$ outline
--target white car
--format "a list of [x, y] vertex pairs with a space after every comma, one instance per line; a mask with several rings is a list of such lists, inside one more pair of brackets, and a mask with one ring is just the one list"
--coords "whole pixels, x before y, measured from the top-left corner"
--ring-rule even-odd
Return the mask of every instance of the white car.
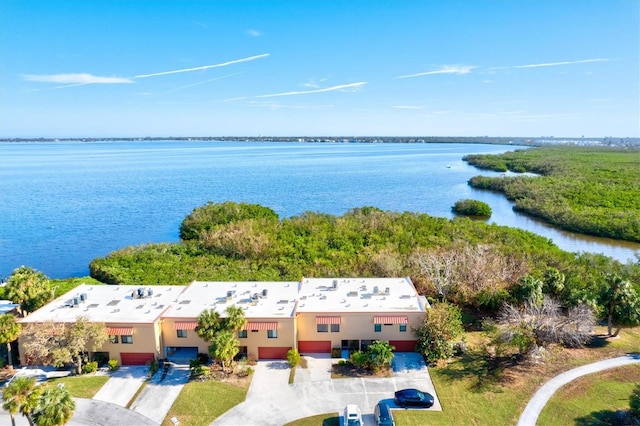
[[358, 406], [354, 404], [350, 404], [345, 407], [344, 412], [344, 426], [363, 426], [363, 424], [361, 412]]

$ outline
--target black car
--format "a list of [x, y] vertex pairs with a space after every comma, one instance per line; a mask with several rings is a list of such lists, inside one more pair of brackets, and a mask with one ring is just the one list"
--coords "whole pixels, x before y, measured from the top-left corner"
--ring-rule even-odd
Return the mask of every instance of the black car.
[[434, 402], [434, 397], [430, 393], [421, 391], [417, 389], [410, 388], [397, 391], [395, 393], [394, 401], [398, 406], [403, 407], [411, 406], [429, 408], [433, 406]]
[[379, 402], [374, 409], [374, 417], [377, 426], [396, 426], [390, 409], [388, 405], [383, 402]]

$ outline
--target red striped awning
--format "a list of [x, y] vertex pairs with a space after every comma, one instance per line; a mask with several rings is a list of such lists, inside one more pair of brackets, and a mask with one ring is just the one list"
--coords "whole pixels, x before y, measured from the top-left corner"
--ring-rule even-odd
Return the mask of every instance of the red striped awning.
[[175, 330], [195, 330], [198, 324], [196, 321], [186, 321], [184, 322], [175, 322], [173, 326], [174, 331]]
[[341, 324], [341, 317], [337, 316], [320, 316], [316, 317], [316, 324]]
[[374, 324], [407, 324], [408, 322], [408, 317], [406, 316], [375, 316], [374, 319]]
[[243, 328], [243, 330], [248, 330], [252, 331], [261, 330], [277, 330], [277, 322], [248, 322]]
[[127, 335], [132, 335], [133, 333], [133, 328], [131, 327], [107, 327], [107, 334], [110, 335], [116, 335], [120, 336]]

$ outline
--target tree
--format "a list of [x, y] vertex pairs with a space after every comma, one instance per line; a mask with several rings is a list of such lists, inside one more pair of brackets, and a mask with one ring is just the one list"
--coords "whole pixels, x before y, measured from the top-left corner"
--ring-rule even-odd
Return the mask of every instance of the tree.
[[8, 280], [5, 290], [5, 294], [12, 302], [20, 304], [21, 311], [30, 313], [43, 306], [53, 299], [53, 292], [49, 280], [44, 274], [29, 267], [21, 266], [13, 271]]
[[41, 387], [37, 386], [35, 377], [19, 376], [10, 381], [3, 390], [3, 408], [9, 412], [12, 420], [12, 425], [15, 426], [15, 420], [14, 416], [19, 412], [29, 420], [29, 424], [33, 424], [30, 415], [39, 403], [41, 390]]
[[581, 347], [590, 340], [592, 329], [595, 323], [595, 318], [592, 310], [588, 305], [582, 304], [572, 308], [563, 314], [560, 303], [554, 299], [545, 296], [540, 304], [533, 300], [528, 300], [521, 307], [505, 303], [499, 314], [499, 342], [511, 344], [517, 346], [521, 354], [526, 355], [533, 353], [538, 347], [547, 345], [552, 343], [561, 344], [568, 347]]
[[67, 389], [63, 386], [57, 386], [55, 387], [49, 387], [44, 390], [40, 396], [38, 405], [33, 412], [31, 416], [36, 426], [60, 426], [66, 424], [72, 417], [76, 406]]
[[246, 325], [247, 321], [244, 315], [243, 308], [231, 305], [226, 309], [227, 316], [222, 320], [222, 328], [231, 331], [236, 332], [242, 329]]
[[[618, 274], [609, 274], [605, 279], [605, 286], [602, 291], [600, 297], [600, 306], [606, 315], [608, 327], [608, 336], [617, 337], [622, 327], [629, 326], [634, 326], [640, 324], [640, 296], [636, 291], [628, 280], [623, 280]], [[614, 324], [616, 325], [616, 330], [612, 333]]]
[[226, 371], [226, 367], [230, 364], [232, 359], [239, 351], [239, 342], [235, 337], [234, 333], [228, 330], [222, 330], [217, 332], [213, 339], [209, 348], [209, 353], [213, 359], [221, 363], [223, 371]]
[[25, 356], [30, 363], [58, 366], [73, 362], [77, 372], [81, 375], [83, 359], [85, 352], [93, 352], [103, 345], [108, 339], [105, 323], [89, 323], [88, 317], [78, 316], [73, 324], [58, 323], [51, 321], [43, 323], [28, 323], [24, 328], [22, 334], [25, 338], [24, 348]]
[[243, 328], [247, 321], [242, 308], [231, 305], [226, 310], [227, 316], [223, 318], [213, 309], [203, 311], [198, 317], [198, 324], [195, 329], [197, 334], [206, 341], [212, 343], [209, 347], [209, 353], [213, 359], [220, 362], [224, 371], [232, 359], [239, 351], [239, 343], [234, 334]]
[[459, 252], [453, 248], [449, 250], [428, 250], [430, 251], [421, 250], [417, 251], [412, 258], [413, 263], [419, 268], [421, 273], [427, 277], [438, 297], [443, 301], [447, 300], [450, 291], [454, 288], [456, 283], [455, 276], [457, 267], [460, 262]]
[[445, 302], [435, 304], [429, 309], [426, 312], [423, 324], [414, 331], [417, 338], [417, 351], [423, 354], [429, 363], [433, 363], [443, 359], [447, 359], [453, 355], [453, 347], [452, 342], [460, 335], [464, 332], [462, 322], [462, 315], [460, 309], [455, 305]]
[[21, 332], [22, 328], [20, 324], [15, 322], [15, 317], [11, 314], [4, 314], [0, 316], [0, 344], [4, 343], [7, 345], [8, 359], [8, 365], [13, 365], [11, 347], [11, 342], [15, 341], [19, 336]]
[[195, 329], [195, 330], [199, 337], [208, 342], [212, 341], [215, 335], [221, 328], [221, 319], [219, 313], [214, 309], [210, 309], [202, 311], [196, 320], [198, 324]]
[[83, 358], [85, 352], [94, 352], [104, 344], [108, 339], [108, 334], [104, 323], [99, 323], [89, 322], [88, 318], [84, 316], [78, 316], [75, 323], [70, 326], [66, 334], [66, 346], [69, 352], [75, 359], [75, 363], [77, 374], [81, 374]]

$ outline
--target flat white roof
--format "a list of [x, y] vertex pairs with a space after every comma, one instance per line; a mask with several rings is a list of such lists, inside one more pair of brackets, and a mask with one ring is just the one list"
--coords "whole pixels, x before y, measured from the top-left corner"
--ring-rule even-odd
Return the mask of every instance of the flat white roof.
[[413, 283], [407, 278], [303, 278], [299, 295], [298, 312], [318, 312], [327, 313], [334, 312], [338, 313], [355, 312], [425, 312], [426, 300], [418, 295]]
[[[92, 322], [117, 323], [152, 323], [156, 321], [185, 288], [184, 286], [157, 286], [147, 287], [123, 285], [92, 285], [82, 284], [19, 321], [21, 323], [53, 321], [59, 322], [75, 322], [76, 318], [81, 315], [87, 316]], [[138, 297], [139, 289], [142, 297]]]
[[181, 294], [177, 301], [162, 317], [167, 318], [195, 318], [206, 309], [215, 309], [221, 316], [225, 316], [227, 307], [233, 305], [242, 307], [246, 318], [273, 318], [292, 317], [298, 296], [299, 282], [207, 282], [193, 281]]

